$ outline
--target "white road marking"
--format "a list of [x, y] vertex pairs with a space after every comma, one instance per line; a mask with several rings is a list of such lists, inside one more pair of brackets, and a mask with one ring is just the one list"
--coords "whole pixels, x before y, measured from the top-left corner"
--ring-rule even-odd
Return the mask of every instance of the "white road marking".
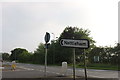
[[56, 73], [54, 72], [50, 72], [54, 74]]
[[[34, 70], [36, 69], [27, 68], [20, 66], [18, 67], [23, 69], [30, 70]], [[59, 73], [47, 71], [45, 72], [50, 73], [56, 74], [59, 75], [61, 74]], [[44, 72], [44, 70], [38, 69], [38, 71], [40, 71]], [[63, 73], [62, 75], [64, 75]]]
[[66, 74], [61, 74], [64, 76]]
[[38, 70], [41, 71], [43, 70]]
[[73, 69], [66, 69], [71, 71]]
[[49, 73], [51, 71], [45, 71]]
[[[35, 70], [30, 68], [25, 68], [25, 67], [19, 66], [19, 68], [21, 68], [26, 70]], [[18, 66], [17, 66], [18, 67]]]
[[[97, 76], [89, 75], [91, 77], [100, 78], [102, 77]], [[102, 78], [104, 78], [103, 76]]]
[[61, 73], [56, 73], [58, 75]]
[[80, 71], [84, 72], [84, 70], [77, 70]]
[[92, 70], [95, 71], [107, 71], [105, 70]]

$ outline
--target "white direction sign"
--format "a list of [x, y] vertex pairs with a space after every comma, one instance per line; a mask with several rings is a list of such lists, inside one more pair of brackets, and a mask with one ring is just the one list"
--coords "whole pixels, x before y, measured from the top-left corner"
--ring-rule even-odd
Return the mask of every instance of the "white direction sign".
[[80, 48], [85, 48], [83, 49], [89, 48], [89, 41], [86, 39], [75, 40], [71, 39], [61, 39], [60, 42], [61, 46], [69, 47]]

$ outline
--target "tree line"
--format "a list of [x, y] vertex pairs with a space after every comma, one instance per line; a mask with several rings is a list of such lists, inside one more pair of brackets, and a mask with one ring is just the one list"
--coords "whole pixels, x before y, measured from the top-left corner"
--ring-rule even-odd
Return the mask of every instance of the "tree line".
[[[116, 46], [112, 47], [97, 47], [95, 44], [95, 42], [91, 36], [90, 38], [90, 31], [88, 29], [84, 29], [75, 27], [69, 27], [69, 26], [65, 28], [58, 39], [56, 40], [51, 40], [51, 42], [48, 49], [48, 53], [47, 60], [48, 64], [58, 64], [58, 65], [65, 61], [69, 63], [70, 65], [73, 61], [73, 53], [72, 48], [70, 48], [62, 47], [59, 42], [60, 42], [61, 39], [73, 39], [74, 36], [74, 39], [88, 39], [90, 43], [90, 47], [89, 48], [85, 50], [86, 54], [87, 62], [88, 64], [97, 63], [103, 63], [108, 64], [117, 65], [119, 60], [118, 59], [118, 55], [120, 52], [120, 44], [118, 43], [116, 43]], [[20, 48], [16, 48], [13, 50], [11, 50], [11, 54], [5, 53], [2, 54], [3, 61], [4, 60], [8, 60], [12, 61], [14, 60], [18, 62], [30, 63], [39, 64], [44, 64], [45, 54], [45, 45], [44, 43], [40, 43], [37, 48], [33, 53], [28, 52], [26, 49]], [[75, 50], [76, 58], [76, 62], [79, 63], [83, 62], [84, 61], [83, 52], [84, 52], [83, 49], [76, 48]]]

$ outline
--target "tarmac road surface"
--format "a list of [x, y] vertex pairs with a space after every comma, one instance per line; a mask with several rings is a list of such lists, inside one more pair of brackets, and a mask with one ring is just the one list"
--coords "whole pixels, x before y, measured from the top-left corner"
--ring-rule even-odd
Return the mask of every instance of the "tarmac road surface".
[[[44, 77], [44, 67], [45, 66], [41, 65], [28, 64], [20, 63], [15, 64], [17, 65], [17, 67], [15, 71], [12, 71], [10, 67], [6, 68], [3, 69], [2, 74], [2, 78], [40, 78]], [[87, 74], [89, 78], [113, 78], [117, 79], [118, 77], [118, 71], [108, 70], [101, 70], [91, 69], [87, 69]], [[72, 78], [73, 72], [72, 68], [70, 67], [67, 68], [67, 72], [65, 73], [63, 73], [62, 68], [61, 66], [47, 66], [47, 77], [51, 78], [54, 77], [67, 77]], [[84, 77], [84, 69], [78, 68], [76, 68], [76, 78], [79, 77], [81, 78]], [[11, 64], [10, 62], [9, 64]]]

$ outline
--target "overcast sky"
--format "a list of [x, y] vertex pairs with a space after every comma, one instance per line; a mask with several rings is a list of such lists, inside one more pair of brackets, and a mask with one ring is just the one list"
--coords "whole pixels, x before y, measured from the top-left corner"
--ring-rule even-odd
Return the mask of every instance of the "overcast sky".
[[0, 33], [1, 31], [0, 38], [1, 36], [0, 43], [3, 45], [0, 45], [1, 49], [0, 53], [1, 52], [9, 52], [15, 48], [21, 47], [26, 49], [31, 52], [33, 52], [38, 46], [40, 42], [45, 43], [44, 40], [45, 33], [48, 32], [51, 34], [51, 39], [55, 38], [53, 37], [58, 37], [67, 26], [73, 26], [85, 29], [89, 29], [91, 32], [90, 37], [94, 37], [93, 38], [96, 42], [97, 47], [98, 46], [114, 46], [115, 43], [118, 42], [118, 1], [120, 0], [80, 0], [60, 1], [61, 0], [53, 1], [55, 0], [47, 1], [49, 0], [44, 1], [42, 0], [38, 2], [28, 2], [29, 1], [23, 2], [7, 2], [7, 0], [5, 1], [8, 3], [0, 3], [0, 27], [1, 25]]

